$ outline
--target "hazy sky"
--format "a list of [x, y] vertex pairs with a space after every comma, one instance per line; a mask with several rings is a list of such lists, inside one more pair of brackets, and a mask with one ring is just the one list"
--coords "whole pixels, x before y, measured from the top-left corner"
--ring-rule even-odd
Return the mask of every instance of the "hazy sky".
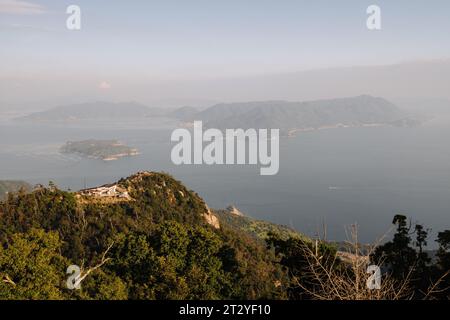
[[[380, 1], [350, 0], [335, 1], [228, 0], [131, 1], [91, 0], [52, 1], [36, 0], [25, 1], [11, 0], [0, 0], [0, 85], [14, 85], [29, 89], [30, 83], [55, 85], [55, 91], [76, 94], [88, 88], [105, 91], [115, 89], [119, 80], [136, 81], [144, 79], [148, 83], [192, 79], [277, 73], [320, 68], [361, 65], [380, 65], [406, 61], [450, 58], [450, 0], [423, 1], [413, 0]], [[70, 31], [66, 29], [66, 7], [71, 4], [80, 5], [82, 12], [82, 31]], [[380, 5], [382, 12], [382, 31], [369, 31], [366, 27], [366, 9], [371, 4]]]

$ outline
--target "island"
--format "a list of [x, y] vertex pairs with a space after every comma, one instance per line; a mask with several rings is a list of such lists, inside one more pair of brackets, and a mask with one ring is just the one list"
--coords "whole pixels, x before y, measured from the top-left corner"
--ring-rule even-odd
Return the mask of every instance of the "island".
[[384, 98], [367, 95], [359, 95], [361, 96], [341, 98], [298, 102], [294, 101], [259, 101], [224, 103], [218, 104], [203, 110], [195, 112], [190, 108], [179, 109], [174, 115], [183, 121], [187, 126], [192, 125], [193, 121], [203, 121], [205, 127], [223, 129], [231, 128], [254, 129], [280, 129], [280, 136], [290, 137], [302, 132], [339, 128], [364, 127], [392, 126], [399, 127], [411, 127], [420, 125], [420, 120], [404, 111]]
[[60, 151], [61, 153], [76, 154], [87, 157], [100, 160], [109, 161], [116, 160], [123, 157], [134, 156], [139, 154], [138, 150], [125, 145], [117, 140], [100, 140], [88, 139], [90, 140], [76, 141], [69, 141], [61, 147]]

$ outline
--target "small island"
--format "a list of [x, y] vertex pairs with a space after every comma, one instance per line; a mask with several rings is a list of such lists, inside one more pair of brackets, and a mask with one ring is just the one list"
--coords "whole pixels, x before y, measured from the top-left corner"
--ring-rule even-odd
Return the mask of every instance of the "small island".
[[75, 141], [69, 141], [64, 145], [60, 149], [61, 153], [65, 153], [76, 154], [87, 157], [96, 159], [100, 159], [106, 161], [111, 161], [116, 160], [122, 157], [134, 156], [139, 154], [138, 150], [130, 147], [123, 144], [117, 140], [99, 140], [89, 139], [91, 140]]

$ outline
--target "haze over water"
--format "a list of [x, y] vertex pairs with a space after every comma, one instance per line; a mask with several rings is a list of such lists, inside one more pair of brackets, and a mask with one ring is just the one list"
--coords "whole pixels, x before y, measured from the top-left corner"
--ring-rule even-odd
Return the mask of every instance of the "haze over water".
[[[30, 0], [0, 1], [0, 174], [0, 179], [21, 179], [29, 182], [46, 184], [51, 180], [62, 188], [75, 190], [112, 182], [141, 170], [166, 171], [200, 194], [212, 208], [222, 208], [232, 203], [250, 216], [291, 226], [312, 236], [324, 224], [328, 226], [327, 239], [346, 240], [344, 226], [357, 222], [360, 226], [360, 241], [370, 242], [383, 235], [391, 226], [392, 217], [399, 212], [432, 229], [429, 244], [434, 243], [435, 232], [450, 228], [450, 152], [447, 139], [450, 135], [450, 122], [447, 116], [450, 110], [450, 32], [450, 1], [379, 0], [382, 28], [376, 31], [367, 29], [367, 9], [373, 1], [287, 1], [211, 1], [135, 1], [132, 5], [125, 1], [76, 1], [82, 13], [80, 30], [69, 30], [66, 23], [70, 1]], [[300, 133], [297, 137], [280, 140], [280, 172], [274, 176], [259, 176], [259, 166], [173, 166], [170, 157], [170, 133], [177, 124], [172, 120], [158, 120], [86, 122], [81, 125], [12, 122], [5, 118], [49, 109], [56, 106], [99, 101], [115, 102], [138, 101], [146, 106], [161, 108], [190, 106], [205, 108], [217, 103], [278, 100], [301, 101], [349, 97], [362, 95], [380, 97], [409, 108], [406, 112], [419, 111], [435, 120], [413, 128], [380, 127], [335, 129]], [[117, 139], [142, 153], [138, 156], [110, 162], [60, 154], [58, 150], [65, 142], [84, 139]]]

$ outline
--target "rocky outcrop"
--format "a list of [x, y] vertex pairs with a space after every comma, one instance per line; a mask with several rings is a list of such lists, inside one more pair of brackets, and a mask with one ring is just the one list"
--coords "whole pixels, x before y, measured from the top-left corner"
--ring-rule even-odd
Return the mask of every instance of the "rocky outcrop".
[[238, 216], [245, 216], [242, 212], [233, 205], [231, 205], [226, 208], [226, 209], [230, 214]]
[[203, 216], [207, 223], [217, 229], [220, 229], [220, 224], [219, 220], [216, 215], [213, 214], [213, 213], [207, 205], [205, 203], [206, 209], [207, 207], [207, 212], [203, 214]]
[[220, 229], [220, 224], [218, 219], [215, 215], [210, 212], [208, 213], [206, 213], [202, 216], [205, 218], [206, 222], [212, 226], [217, 229]]

